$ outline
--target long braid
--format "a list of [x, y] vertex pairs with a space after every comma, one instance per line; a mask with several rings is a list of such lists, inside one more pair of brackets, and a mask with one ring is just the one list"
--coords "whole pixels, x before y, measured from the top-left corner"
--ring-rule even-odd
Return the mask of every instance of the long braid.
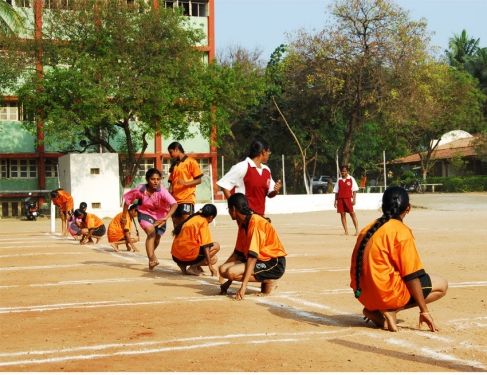
[[354, 292], [355, 298], [359, 298], [361, 294], [360, 280], [363, 263], [363, 257], [366, 246], [368, 242], [375, 232], [392, 218], [401, 220], [400, 214], [405, 211], [409, 204], [409, 198], [406, 190], [400, 187], [393, 186], [387, 189], [384, 193], [382, 201], [382, 206], [383, 216], [377, 219], [370, 229], [365, 234], [359, 246], [356, 257], [356, 267], [355, 271], [356, 279], [356, 283]]

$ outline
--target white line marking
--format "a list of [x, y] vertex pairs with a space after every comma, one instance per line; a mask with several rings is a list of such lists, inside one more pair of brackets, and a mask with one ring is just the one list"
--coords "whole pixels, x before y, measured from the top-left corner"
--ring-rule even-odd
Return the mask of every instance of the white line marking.
[[19, 287], [23, 288], [28, 287], [43, 287], [60, 286], [85, 285], [108, 284], [116, 283], [137, 282], [153, 282], [153, 280], [158, 280], [163, 279], [163, 277], [155, 276], [151, 278], [138, 277], [130, 278], [101, 279], [73, 280], [54, 282], [43, 283], [20, 285], [10, 285], [0, 286], [0, 288], [15, 288]]
[[179, 297], [172, 299], [167, 299], [163, 301], [146, 301], [140, 302], [118, 301], [108, 301], [86, 302], [79, 302], [47, 305], [8, 307], [0, 307], [0, 314], [30, 312], [34, 311], [39, 312], [68, 309], [79, 309], [102, 308], [108, 307], [131, 306], [153, 305], [157, 305], [173, 303], [176, 301], [191, 302], [210, 302], [226, 298], [223, 296], [213, 297]]
[[18, 271], [31, 270], [49, 269], [68, 268], [72, 268], [76, 267], [87, 266], [86, 265], [79, 263], [75, 264], [55, 265], [31, 266], [20, 266], [4, 267], [0, 268], [0, 272]]
[[151, 341], [119, 343], [102, 344], [69, 348], [44, 350], [0, 353], [0, 357], [28, 356], [65, 353], [87, 351], [95, 351], [130, 347], [151, 346], [171, 343], [190, 342], [208, 340], [222, 340], [257, 337], [266, 337], [289, 336], [293, 337], [308, 336], [323, 336], [337, 333], [341, 333], [345, 331], [350, 331], [350, 328], [343, 328], [337, 330], [325, 331], [287, 332], [244, 333], [222, 335], [206, 336], [200, 336], [158, 341]]
[[[28, 253], [16, 254], [0, 255], [0, 258], [5, 258], [26, 257], [41, 256], [56, 255], [54, 256], [61, 255], [85, 255], [89, 253], [85, 252], [51, 252], [43, 253], [38, 252], [34, 253]], [[25, 247], [24, 245], [23, 248]]]

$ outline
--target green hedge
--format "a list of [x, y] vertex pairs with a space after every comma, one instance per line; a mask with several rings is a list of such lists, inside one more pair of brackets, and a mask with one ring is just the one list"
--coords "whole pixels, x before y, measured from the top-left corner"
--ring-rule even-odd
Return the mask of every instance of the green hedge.
[[469, 176], [461, 177], [456, 176], [456, 177], [427, 177], [427, 183], [440, 183], [444, 184], [440, 187], [437, 187], [436, 191], [449, 192], [470, 192], [487, 191], [487, 176]]

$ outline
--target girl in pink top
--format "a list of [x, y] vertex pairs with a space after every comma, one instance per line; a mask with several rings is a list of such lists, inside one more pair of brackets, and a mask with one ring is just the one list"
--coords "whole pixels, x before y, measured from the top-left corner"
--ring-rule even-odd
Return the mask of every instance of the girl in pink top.
[[162, 175], [160, 171], [155, 168], [150, 168], [145, 175], [147, 183], [140, 185], [124, 194], [124, 201], [123, 214], [121, 220], [122, 226], [124, 223], [128, 206], [138, 200], [138, 220], [141, 227], [147, 234], [146, 243], [146, 250], [149, 261], [149, 269], [153, 270], [159, 263], [155, 254], [155, 250], [159, 244], [161, 237], [166, 230], [166, 222], [173, 214], [177, 208], [177, 202], [165, 188], [160, 185]]

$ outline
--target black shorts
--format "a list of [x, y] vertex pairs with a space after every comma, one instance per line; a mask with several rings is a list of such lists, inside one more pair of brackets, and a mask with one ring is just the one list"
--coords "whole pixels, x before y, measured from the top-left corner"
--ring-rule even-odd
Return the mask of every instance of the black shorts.
[[263, 281], [269, 279], [277, 279], [281, 278], [285, 271], [286, 263], [286, 257], [279, 257], [277, 258], [273, 258], [267, 261], [261, 261], [257, 260], [254, 269], [254, 276], [257, 281]]
[[180, 260], [173, 256], [172, 257], [173, 259], [178, 265], [189, 266], [200, 263], [206, 259], [205, 247], [210, 247], [210, 249], [213, 245], [213, 243], [209, 243], [209, 244], [200, 247], [198, 256], [194, 260], [186, 261]]
[[194, 205], [190, 203], [180, 203], [182, 204], [178, 204], [178, 206], [176, 210], [173, 215], [173, 217], [179, 218], [185, 215], [192, 215], [194, 212]]
[[[420, 281], [423, 294], [424, 298], [425, 298], [431, 293], [432, 289], [432, 284], [430, 276], [426, 273], [422, 274], [424, 275], [419, 276], [419, 281]], [[418, 305], [412, 296], [408, 302], [405, 307], [405, 308], [409, 308]]]
[[106, 228], [104, 224], [96, 228], [92, 231], [92, 235], [95, 236], [99, 237], [103, 236], [106, 232]]

